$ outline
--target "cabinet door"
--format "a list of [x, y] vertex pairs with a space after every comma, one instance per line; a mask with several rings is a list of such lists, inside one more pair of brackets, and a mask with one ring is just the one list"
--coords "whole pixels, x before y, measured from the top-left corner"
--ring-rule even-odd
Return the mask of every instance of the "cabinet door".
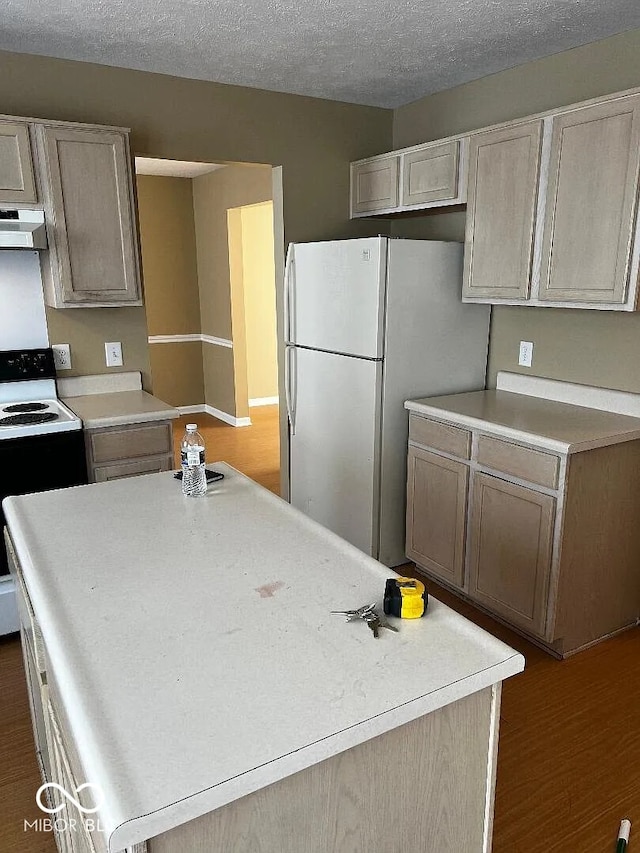
[[555, 509], [555, 499], [528, 488], [506, 482], [488, 475], [476, 473], [473, 478], [473, 496], [470, 520], [471, 530], [469, 568], [469, 596], [490, 610], [537, 636], [544, 637], [545, 631]]
[[441, 144], [425, 146], [415, 151], [402, 155], [403, 171], [401, 205], [422, 205], [435, 202], [455, 199], [458, 194], [458, 171], [460, 142], [457, 140]]
[[40, 127], [45, 163], [44, 179], [51, 250], [51, 281], [45, 276], [45, 288], [48, 302], [55, 307], [74, 307], [141, 305], [137, 245], [130, 166], [126, 134], [118, 132], [54, 127]]
[[391, 208], [398, 207], [398, 156], [384, 157], [363, 163], [356, 163], [351, 165], [351, 215], [371, 213]]
[[37, 201], [33, 169], [33, 165], [28, 124], [18, 122], [0, 121], [0, 203], [10, 202], [18, 204], [23, 203], [33, 203]]
[[542, 252], [540, 299], [550, 302], [622, 303], [626, 301], [640, 159], [640, 96], [636, 95], [576, 110], [554, 117]]
[[406, 550], [407, 556], [436, 576], [457, 587], [462, 587], [464, 583], [465, 524], [468, 481], [468, 465], [418, 448], [409, 446], [408, 458], [407, 509], [407, 537]]
[[463, 297], [474, 297], [497, 302], [501, 300], [527, 300], [530, 289], [541, 149], [542, 121], [536, 120], [508, 128], [470, 136], [469, 171], [463, 283]]

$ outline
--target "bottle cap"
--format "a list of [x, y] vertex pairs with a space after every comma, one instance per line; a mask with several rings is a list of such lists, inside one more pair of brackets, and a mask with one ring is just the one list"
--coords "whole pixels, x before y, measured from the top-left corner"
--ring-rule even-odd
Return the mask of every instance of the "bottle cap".
[[186, 430], [189, 431], [197, 431], [197, 424], [191, 423], [186, 425]]

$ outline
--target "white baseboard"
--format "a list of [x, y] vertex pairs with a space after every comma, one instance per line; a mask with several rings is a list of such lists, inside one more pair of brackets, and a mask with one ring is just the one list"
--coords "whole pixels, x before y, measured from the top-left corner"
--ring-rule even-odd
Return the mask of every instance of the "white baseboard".
[[279, 403], [279, 396], [273, 396], [271, 397], [267, 397], [255, 398], [249, 399], [248, 403], [249, 407], [264, 406], [270, 405], [274, 405]]
[[252, 425], [249, 417], [238, 418], [207, 404], [198, 404], [200, 405], [180, 406], [176, 407], [182, 415], [205, 413], [235, 427], [243, 427]]
[[206, 334], [197, 333], [191, 334], [165, 335], [155, 335], [147, 337], [150, 344], [155, 344], [178, 343], [199, 341], [227, 348], [233, 348], [233, 341]]
[[211, 406], [205, 403], [204, 409], [206, 413], [231, 425], [236, 427], [251, 426], [251, 421], [249, 417], [242, 418], [238, 418]]
[[205, 407], [203, 403], [198, 405], [178, 406], [176, 407], [182, 415], [202, 413], [205, 412]]

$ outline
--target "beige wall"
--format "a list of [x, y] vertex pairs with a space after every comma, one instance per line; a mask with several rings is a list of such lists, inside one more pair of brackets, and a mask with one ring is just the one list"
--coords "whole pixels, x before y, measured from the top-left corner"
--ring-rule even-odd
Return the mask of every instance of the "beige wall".
[[[284, 226], [287, 240], [306, 240], [372, 234], [380, 230], [380, 223], [350, 222], [348, 216], [349, 161], [391, 148], [392, 111], [129, 70], [23, 54], [0, 52], [0, 105], [7, 114], [132, 127], [131, 141], [134, 153], [180, 160], [267, 163], [282, 166]], [[122, 340], [126, 360], [124, 369], [141, 369], [149, 383], [149, 363], [145, 314], [141, 308], [60, 310], [47, 312], [52, 342], [71, 343], [75, 372], [104, 372], [104, 341]], [[206, 332], [228, 337], [230, 320], [229, 307], [202, 314]]]
[[234, 381], [234, 351], [229, 348], [211, 345], [204, 343], [202, 348], [205, 388], [212, 389], [207, 400], [207, 404], [221, 411], [239, 418], [248, 417], [248, 409], [245, 402], [244, 406], [237, 405], [236, 388]]
[[[145, 287], [145, 307], [149, 335], [179, 335], [200, 333], [200, 312], [198, 286], [192, 184], [190, 179], [159, 176], [138, 175], [136, 178], [142, 262]], [[196, 342], [151, 343], [150, 354], [153, 393], [171, 405], [193, 405], [204, 401], [204, 389], [201, 344]]]
[[[46, 313], [50, 343], [70, 343], [73, 369], [65, 372], [64, 376], [120, 372], [132, 370], [141, 370], [144, 389], [151, 390], [151, 377], [144, 308], [121, 308], [96, 309], [80, 308], [67, 310], [47, 308]], [[123, 366], [119, 368], [106, 368], [104, 342], [117, 341], [122, 342]]]
[[[228, 211], [242, 206], [266, 201], [272, 199], [272, 169], [268, 166], [231, 165], [193, 179], [193, 189], [202, 333], [234, 342], [232, 357], [209, 354], [205, 363], [205, 403], [237, 417], [248, 416], [247, 401], [248, 397], [247, 382], [244, 305], [241, 292], [233, 301], [231, 284], [230, 261], [241, 271], [242, 258], [230, 259]], [[234, 402], [232, 408], [225, 408], [229, 389], [235, 383]], [[231, 370], [231, 377], [221, 376], [225, 363]], [[221, 349], [212, 344], [203, 343], [204, 349]], [[217, 370], [206, 369], [215, 362]]]
[[150, 359], [153, 381], [152, 386], [154, 395], [174, 406], [182, 406], [201, 405], [204, 399], [203, 344], [199, 341], [177, 343], [155, 344], [150, 346]]
[[[423, 99], [394, 111], [394, 148], [434, 139], [629, 88], [640, 86], [640, 30], [636, 30], [512, 69]], [[489, 365], [489, 385], [495, 384], [496, 371], [503, 369], [589, 384], [640, 392], [640, 313], [631, 315], [602, 311], [497, 306], [493, 310]], [[464, 240], [465, 213], [452, 213], [399, 221], [393, 225], [393, 233], [400, 236]], [[535, 345], [532, 371], [517, 366], [519, 340], [532, 340]]]
[[246, 206], [240, 209], [242, 257], [242, 285], [244, 296], [245, 312], [248, 400], [276, 397], [278, 393], [274, 251], [273, 228], [273, 204], [269, 203]]
[[192, 183], [190, 179], [173, 177], [138, 175], [136, 178], [141, 249], [145, 288], [145, 304], [149, 335], [172, 335], [200, 332], [200, 313], [196, 256], [196, 244], [193, 205]]

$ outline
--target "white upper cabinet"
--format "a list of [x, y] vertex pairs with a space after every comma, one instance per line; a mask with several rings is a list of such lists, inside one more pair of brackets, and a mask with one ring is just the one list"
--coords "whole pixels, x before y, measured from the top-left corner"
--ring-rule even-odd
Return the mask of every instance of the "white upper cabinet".
[[640, 94], [574, 110], [554, 117], [553, 124], [542, 248], [539, 296], [540, 301], [559, 303], [595, 303], [614, 305], [635, 304], [635, 280], [630, 290], [629, 281], [631, 271], [640, 160]]
[[29, 204], [37, 201], [28, 123], [9, 120], [0, 120], [0, 205], [9, 203], [16, 204]]

